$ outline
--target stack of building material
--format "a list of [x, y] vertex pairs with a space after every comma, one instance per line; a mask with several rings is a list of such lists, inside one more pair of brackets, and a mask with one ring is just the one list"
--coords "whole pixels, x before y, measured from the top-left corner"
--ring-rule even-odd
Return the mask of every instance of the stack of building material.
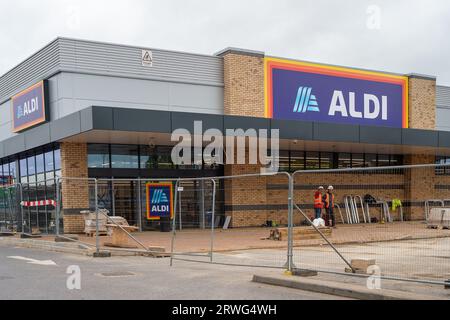
[[450, 229], [450, 208], [444, 208], [441, 207], [437, 208], [432, 208], [428, 217], [427, 223], [427, 227], [429, 228], [438, 229]]
[[110, 225], [129, 226], [129, 225], [128, 221], [124, 218], [119, 216], [118, 216], [109, 217], [109, 218], [107, 222], [107, 231], [108, 236], [112, 236], [113, 230], [113, 229]]
[[[83, 215], [85, 223], [85, 227], [84, 232], [87, 236], [93, 236], [95, 233], [96, 235], [97, 216], [95, 212], [89, 211], [81, 211], [80, 213]], [[107, 235], [107, 218], [104, 214], [108, 215], [108, 210], [104, 209], [99, 209], [98, 216], [98, 223], [99, 235]]]
[[346, 267], [345, 272], [350, 273], [354, 272], [358, 274], [368, 274], [368, 268], [376, 265], [376, 263], [375, 259], [354, 259], [352, 260], [351, 261], [351, 265], [353, 269], [353, 271], [351, 268], [347, 268]]
[[[293, 240], [303, 240], [318, 239], [322, 238], [320, 234], [312, 227], [293, 227]], [[273, 240], [284, 241], [288, 240], [288, 228], [276, 228], [270, 230], [270, 234], [269, 239]], [[327, 237], [331, 237], [332, 233], [332, 229], [327, 227], [323, 227], [318, 229]]]

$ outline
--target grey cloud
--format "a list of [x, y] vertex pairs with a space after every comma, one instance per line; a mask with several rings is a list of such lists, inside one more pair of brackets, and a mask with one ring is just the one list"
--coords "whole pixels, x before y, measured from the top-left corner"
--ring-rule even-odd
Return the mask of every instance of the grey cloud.
[[[447, 39], [450, 31], [450, 2], [443, 0], [426, 1], [422, 0], [400, 1], [378, 0], [371, 1], [361, 0], [333, 1], [317, 0], [230, 0], [226, 1], [202, 0], [163, 0], [155, 1], [133, 0], [128, 1], [48, 0], [33, 1], [23, 0], [1, 0], [0, 11], [7, 12], [0, 21], [0, 73], [5, 72], [57, 36], [63, 36], [210, 54], [229, 46], [234, 46], [264, 51], [269, 55], [402, 73], [413, 72], [438, 76], [438, 83], [450, 85], [450, 44]], [[369, 29], [367, 9], [371, 5], [375, 5], [381, 10], [381, 29]]]

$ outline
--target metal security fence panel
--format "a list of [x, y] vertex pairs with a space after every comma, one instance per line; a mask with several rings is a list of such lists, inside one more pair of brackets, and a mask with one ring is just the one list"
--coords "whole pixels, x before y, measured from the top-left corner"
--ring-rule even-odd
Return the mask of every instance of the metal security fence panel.
[[[208, 191], [201, 194], [200, 201], [188, 201], [193, 205], [197, 204], [203, 206], [202, 196], [205, 197], [206, 208], [211, 208], [211, 213], [206, 209], [205, 220], [200, 216], [194, 230], [188, 231], [183, 228], [180, 232], [177, 214], [174, 226], [173, 259], [179, 259], [229, 265], [250, 266], [278, 268], [288, 268], [288, 249], [290, 217], [289, 212], [289, 195], [290, 175], [285, 172], [271, 175], [249, 174], [210, 178], [196, 180], [200, 187], [197, 191], [202, 192], [202, 181], [208, 186], [211, 178], [215, 190], [211, 196]], [[178, 198], [187, 191], [184, 186], [192, 184], [193, 180], [181, 179], [178, 181], [177, 206], [177, 211], [181, 211], [181, 216], [190, 206], [183, 206], [183, 199]], [[273, 236], [274, 229], [283, 235], [277, 238]], [[214, 206], [209, 205], [212, 196], [214, 200]]]
[[[97, 179], [91, 178], [77, 178], [64, 177], [57, 178], [56, 187], [56, 211], [55, 209], [56, 222], [55, 233], [59, 235], [66, 234], [86, 234], [92, 236], [97, 234], [96, 218], [98, 209], [97, 194], [98, 190]], [[100, 232], [106, 233], [105, 226], [101, 226]]]
[[0, 186], [0, 232], [22, 232], [23, 228], [23, 222], [22, 218], [23, 216], [20, 205], [21, 199], [22, 186], [19, 184], [8, 185]]
[[56, 200], [57, 196], [56, 191], [56, 179], [49, 179], [36, 182], [21, 183], [21, 199], [19, 202], [23, 216], [23, 232], [31, 234], [56, 234], [56, 224], [57, 220], [56, 215]]
[[[346, 272], [367, 273], [367, 269], [385, 277], [389, 277], [429, 281], [443, 281], [450, 278], [450, 265], [448, 259], [450, 252], [450, 165], [417, 165], [413, 166], [344, 169], [311, 171], [298, 171], [293, 174], [294, 203], [293, 254], [293, 264], [298, 268], [328, 271], [342, 273]], [[310, 234], [306, 234], [302, 229], [309, 229]]]

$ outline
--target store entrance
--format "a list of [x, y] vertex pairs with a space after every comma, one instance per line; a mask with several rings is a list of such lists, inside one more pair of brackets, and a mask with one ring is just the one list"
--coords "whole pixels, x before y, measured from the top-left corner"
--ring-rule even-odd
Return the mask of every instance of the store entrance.
[[138, 225], [139, 221], [138, 198], [138, 181], [131, 179], [100, 179], [98, 182], [98, 205], [100, 209], [107, 209], [110, 216], [120, 216], [126, 219], [130, 225]]
[[[147, 183], [167, 182], [164, 177], [160, 180], [157, 178], [122, 178], [98, 178], [98, 187], [97, 202], [100, 209], [107, 209], [110, 216], [119, 216], [125, 218], [130, 225], [141, 227], [143, 231], [152, 230], [159, 230], [159, 221], [147, 220], [147, 202], [146, 187]], [[212, 200], [212, 195], [213, 189], [210, 181], [204, 181], [192, 179], [183, 180], [180, 184], [182, 191], [178, 192], [177, 207], [177, 211], [173, 213], [177, 215], [177, 228], [187, 229], [192, 228], [206, 228], [211, 226]], [[223, 210], [222, 205], [222, 193], [217, 189], [216, 196], [216, 209], [215, 213], [218, 217]], [[94, 205], [94, 194], [91, 192], [91, 205]], [[175, 179], [173, 183], [175, 188]]]

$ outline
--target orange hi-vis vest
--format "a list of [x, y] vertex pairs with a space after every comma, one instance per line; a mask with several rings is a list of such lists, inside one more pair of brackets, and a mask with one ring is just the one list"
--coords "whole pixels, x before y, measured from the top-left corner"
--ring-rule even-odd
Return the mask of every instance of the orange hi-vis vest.
[[[330, 194], [328, 193], [326, 193], [325, 196], [325, 206], [327, 209], [330, 208]], [[332, 195], [331, 193], [331, 202], [333, 205], [334, 207], [334, 201], [335, 197], [333, 193]]]
[[318, 194], [316, 197], [317, 191], [314, 197], [314, 207], [317, 208], [322, 208], [323, 204], [323, 198], [322, 193], [318, 192]]

